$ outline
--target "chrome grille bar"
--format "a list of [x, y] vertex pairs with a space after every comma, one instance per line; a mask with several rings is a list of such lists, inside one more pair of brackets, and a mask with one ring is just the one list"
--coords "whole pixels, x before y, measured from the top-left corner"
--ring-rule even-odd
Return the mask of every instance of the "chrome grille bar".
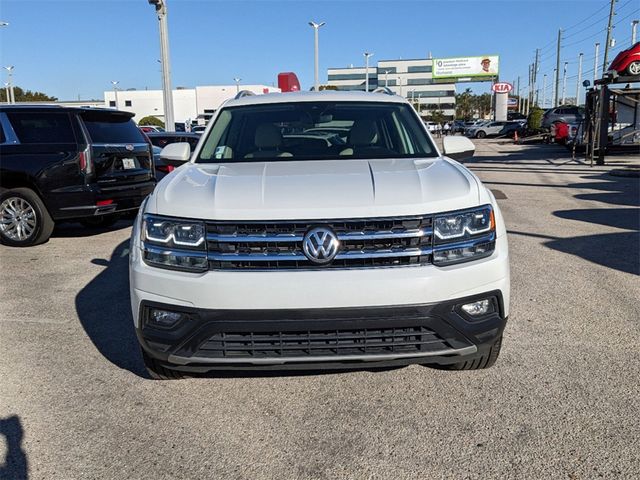
[[[234, 243], [239, 242], [255, 243], [288, 242], [298, 242], [303, 240], [304, 236], [291, 234], [261, 235], [237, 235], [207, 234], [207, 241], [214, 242]], [[371, 240], [395, 238], [417, 238], [432, 234], [432, 229], [422, 229], [420, 230], [413, 230], [400, 232], [384, 231], [372, 233], [359, 232], [337, 233], [338, 240]]]

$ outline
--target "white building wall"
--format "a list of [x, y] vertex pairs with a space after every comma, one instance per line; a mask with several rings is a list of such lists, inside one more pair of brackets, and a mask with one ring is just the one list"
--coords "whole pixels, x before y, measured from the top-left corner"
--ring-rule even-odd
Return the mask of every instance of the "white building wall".
[[[205, 114], [205, 110], [217, 110], [224, 101], [235, 96], [237, 90], [236, 85], [224, 85], [222, 86], [202, 86], [190, 89], [179, 89], [173, 90], [174, 117], [176, 122], [181, 123], [194, 120], [200, 115]], [[134, 120], [137, 122], [145, 116], [154, 116], [164, 122], [164, 111], [162, 90], [118, 90], [116, 103], [116, 91], [104, 91], [104, 106], [134, 113]], [[257, 94], [279, 92], [279, 88], [263, 85], [241, 85], [240, 90], [249, 90]]]

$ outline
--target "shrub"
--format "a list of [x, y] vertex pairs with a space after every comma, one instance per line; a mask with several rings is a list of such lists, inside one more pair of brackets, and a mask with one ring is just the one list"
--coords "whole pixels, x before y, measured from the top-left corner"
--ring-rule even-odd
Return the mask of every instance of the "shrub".
[[164, 123], [156, 117], [152, 116], [144, 116], [138, 123], [138, 125], [143, 126], [155, 126], [164, 128]]
[[535, 131], [540, 130], [542, 121], [543, 113], [544, 115], [544, 110], [537, 106], [534, 106], [531, 110], [528, 117], [527, 122], [529, 130]]

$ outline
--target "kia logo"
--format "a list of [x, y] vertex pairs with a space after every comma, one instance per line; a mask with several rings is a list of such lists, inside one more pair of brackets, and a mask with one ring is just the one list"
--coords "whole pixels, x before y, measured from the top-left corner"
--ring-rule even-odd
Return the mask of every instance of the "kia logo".
[[512, 91], [513, 87], [510, 83], [504, 82], [500, 82], [493, 84], [492, 87], [493, 92], [498, 93], [508, 93]]

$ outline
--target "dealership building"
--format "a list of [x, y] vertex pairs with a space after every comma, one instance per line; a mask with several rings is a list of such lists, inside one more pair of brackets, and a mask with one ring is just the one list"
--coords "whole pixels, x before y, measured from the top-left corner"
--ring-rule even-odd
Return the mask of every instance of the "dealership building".
[[[468, 57], [448, 59], [411, 59], [381, 60], [375, 65], [369, 67], [369, 90], [385, 86], [397, 94], [403, 96], [418, 105], [419, 112], [424, 116], [436, 111], [442, 111], [447, 119], [453, 119], [455, 115], [456, 82], [489, 81], [497, 80], [498, 56], [489, 57]], [[328, 85], [340, 90], [365, 90], [366, 68], [350, 66], [346, 68], [329, 68], [327, 73], [328, 77]], [[490, 58], [488, 67], [485, 61]], [[483, 71], [483, 67], [492, 71]]]
[[[204, 125], [220, 106], [225, 101], [235, 96], [238, 90], [249, 90], [256, 94], [279, 92], [281, 90], [276, 87], [265, 85], [240, 85], [239, 87], [235, 85], [205, 86], [198, 86], [194, 88], [178, 88], [173, 91], [174, 118], [177, 123], [196, 123]], [[163, 90], [146, 90], [128, 89], [126, 90], [104, 91], [104, 106], [134, 113], [134, 119], [137, 123], [144, 116], [154, 116], [164, 122]]]

